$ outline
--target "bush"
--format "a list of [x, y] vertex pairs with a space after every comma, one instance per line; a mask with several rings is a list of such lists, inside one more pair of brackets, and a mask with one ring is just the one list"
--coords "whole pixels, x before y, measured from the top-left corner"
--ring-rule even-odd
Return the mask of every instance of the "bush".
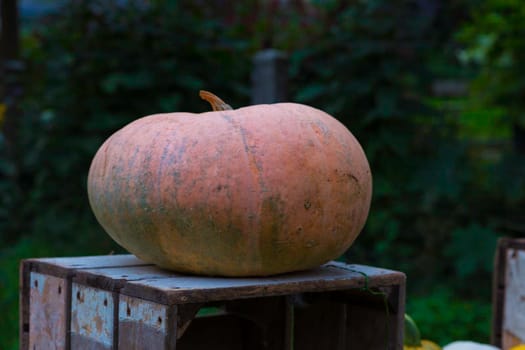
[[423, 296], [413, 295], [407, 300], [407, 312], [413, 317], [420, 329], [422, 338], [431, 340], [443, 346], [457, 340], [475, 340], [479, 342], [487, 344], [490, 342], [488, 330], [491, 326], [490, 322], [491, 306], [490, 304], [476, 299], [470, 300], [463, 299], [452, 293], [450, 289], [444, 288], [438, 286], [435, 290]]

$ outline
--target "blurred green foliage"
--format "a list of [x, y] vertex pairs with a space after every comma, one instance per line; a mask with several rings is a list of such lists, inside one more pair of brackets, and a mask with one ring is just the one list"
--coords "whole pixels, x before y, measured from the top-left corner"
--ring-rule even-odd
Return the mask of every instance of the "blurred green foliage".
[[[73, 1], [67, 2], [61, 12], [45, 18], [23, 35], [23, 53], [27, 68], [23, 78], [24, 93], [15, 133], [6, 133], [0, 140], [0, 306], [8, 311], [0, 321], [0, 332], [7, 350], [17, 347], [17, 266], [22, 257], [104, 254], [120, 250], [100, 228], [89, 209], [85, 184], [90, 161], [101, 143], [114, 131], [140, 116], [159, 112], [178, 111], [200, 112], [209, 108], [197, 95], [199, 88], [216, 92], [234, 107], [249, 104], [251, 58], [256, 51], [270, 46], [289, 53], [290, 100], [309, 104], [331, 113], [349, 127], [364, 147], [374, 175], [374, 197], [367, 227], [345, 256], [348, 261], [402, 270], [408, 274], [408, 309], [426, 337], [441, 343], [459, 338], [488, 341], [489, 330], [492, 257], [498, 235], [524, 235], [525, 219], [519, 209], [525, 204], [525, 164], [523, 156], [513, 150], [509, 132], [514, 122], [506, 117], [524, 110], [516, 96], [507, 95], [509, 104], [496, 98], [481, 104], [477, 96], [443, 98], [432, 96], [432, 82], [441, 79], [467, 79], [492, 92], [506, 88], [502, 80], [486, 82], [491, 67], [463, 59], [479, 45], [478, 19], [490, 15], [490, 0], [469, 19], [471, 4], [466, 0], [448, 2], [403, 0], [289, 2], [289, 6], [270, 1], [225, 2], [217, 1]], [[510, 38], [513, 34], [519, 51], [520, 31], [504, 30]], [[512, 71], [518, 84], [519, 65]], [[487, 31], [498, 37], [498, 26]]]
[[415, 296], [408, 299], [407, 310], [416, 322], [422, 334], [422, 339], [429, 339], [437, 342], [442, 346], [458, 340], [475, 340], [489, 344], [488, 331], [491, 327], [491, 319], [486, 315], [490, 315], [492, 311], [492, 306], [484, 300], [461, 298], [454, 294], [452, 290], [443, 286], [438, 286], [435, 290], [430, 291], [424, 296]]
[[478, 104], [504, 106], [510, 119], [525, 128], [525, 103], [523, 99], [523, 90], [525, 86], [525, 68], [522, 63], [525, 58], [525, 42], [521, 39], [525, 34], [523, 23], [525, 19], [525, 7], [520, 0], [485, 0], [477, 7], [473, 9], [471, 22], [458, 33], [458, 38], [467, 44], [459, 56], [465, 63], [478, 64], [481, 68], [480, 74], [477, 79], [473, 90], [478, 99]]

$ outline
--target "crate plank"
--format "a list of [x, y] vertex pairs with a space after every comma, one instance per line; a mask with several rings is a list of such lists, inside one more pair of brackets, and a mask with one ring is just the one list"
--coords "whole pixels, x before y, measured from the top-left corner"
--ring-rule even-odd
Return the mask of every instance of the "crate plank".
[[525, 343], [525, 251], [520, 251], [516, 249], [507, 249], [506, 285], [504, 298], [505, 298], [503, 325], [503, 330], [513, 336], [519, 339], [521, 343]]
[[30, 276], [31, 272], [29, 268], [29, 264], [25, 264], [24, 262], [21, 262], [19, 268], [19, 345], [20, 349], [25, 350], [29, 348], [29, 336], [30, 304], [30, 290], [31, 286], [30, 281]]
[[189, 326], [194, 319], [197, 315], [199, 311], [205, 304], [199, 303], [191, 304], [178, 305], [177, 310], [177, 316], [176, 323], [177, 321], [176, 330], [176, 338], [178, 339], [182, 337]]
[[66, 349], [66, 326], [67, 322], [66, 311], [67, 304], [65, 280], [59, 278], [32, 272], [30, 275], [30, 301], [29, 342], [29, 349]]
[[359, 265], [347, 265], [331, 263], [312, 270], [263, 278], [229, 278], [180, 275], [176, 274], [165, 278], [143, 279], [126, 283], [121, 290], [121, 293], [167, 304], [178, 304], [247, 298], [260, 295], [273, 296], [323, 290], [325, 291], [356, 288], [360, 288], [367, 284], [371, 287], [384, 285], [404, 283], [405, 276], [398, 272]]
[[136, 281], [144, 279], [153, 279], [172, 277], [175, 273], [160, 269], [153, 265], [146, 265], [142, 266], [129, 266], [115, 267], [93, 268], [84, 269], [76, 271], [73, 281], [89, 286], [110, 291], [118, 291], [127, 283], [131, 281]]
[[121, 254], [117, 255], [106, 255], [96, 256], [74, 257], [72, 258], [68, 257], [48, 258], [28, 259], [23, 261], [23, 264], [28, 264], [30, 270], [59, 277], [68, 277], [74, 270], [86, 269], [131, 266], [138, 266], [151, 265], [139, 259], [133, 255], [127, 254]]
[[493, 283], [493, 313], [491, 343], [500, 348], [507, 350], [516, 345], [525, 342], [525, 258], [525, 239], [503, 237], [499, 239], [495, 259]]
[[72, 288], [71, 317], [71, 349], [113, 349], [115, 330], [114, 314], [115, 306], [113, 293], [106, 291], [73, 283]]
[[172, 349], [177, 338], [176, 329], [176, 306], [168, 306], [147, 301], [132, 297], [120, 295], [119, 304], [119, 316], [118, 321], [119, 333], [118, 348], [123, 350]]

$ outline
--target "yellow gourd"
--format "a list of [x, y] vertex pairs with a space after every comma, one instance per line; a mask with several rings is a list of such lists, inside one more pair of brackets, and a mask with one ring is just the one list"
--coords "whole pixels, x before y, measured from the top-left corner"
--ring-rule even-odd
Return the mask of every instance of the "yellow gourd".
[[508, 350], [525, 350], [525, 344], [520, 344], [518, 345], [513, 347]]
[[[440, 346], [433, 342], [428, 340], [420, 340], [420, 345], [416, 346], [410, 346], [404, 345], [403, 350], [443, 350]], [[523, 349], [519, 349], [517, 350], [521, 350]]]

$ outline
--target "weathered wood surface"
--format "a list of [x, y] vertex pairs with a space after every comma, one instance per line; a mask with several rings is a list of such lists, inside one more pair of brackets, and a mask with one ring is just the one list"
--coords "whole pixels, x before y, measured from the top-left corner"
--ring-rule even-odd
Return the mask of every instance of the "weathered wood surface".
[[405, 276], [398, 272], [359, 265], [347, 265], [340, 263], [333, 262], [312, 270], [269, 277], [257, 278], [229, 278], [180, 275], [174, 275], [164, 278], [141, 279], [127, 282], [121, 289], [122, 294], [130, 295], [167, 304], [178, 304], [247, 298], [263, 295], [272, 296], [307, 292], [362, 288], [367, 282], [369, 287], [388, 286], [388, 285], [404, 283]]
[[72, 290], [71, 313], [71, 349], [112, 349], [113, 345], [115, 329], [114, 330], [115, 302], [113, 292], [104, 291], [99, 289], [73, 283]]
[[291, 294], [300, 292], [337, 290], [342, 289], [362, 288], [367, 283], [368, 287], [388, 286], [394, 284], [404, 283], [405, 276], [399, 272], [362, 265], [352, 265], [336, 262], [331, 262], [316, 269], [268, 277], [248, 278], [230, 278], [187, 275], [179, 274], [160, 269], [153, 265], [135, 265], [119, 267], [96, 267], [90, 268], [85, 264], [81, 270], [75, 271], [74, 281], [95, 287], [119, 292], [125, 295], [133, 296], [165, 304], [175, 304], [194, 303], [247, 298], [264, 294], [266, 296]]
[[76, 271], [73, 280], [76, 282], [107, 290], [118, 291], [128, 283], [133, 281], [168, 278], [174, 275], [172, 272], [160, 269], [153, 265], [143, 265], [141, 266], [126, 266], [118, 267], [96, 268], [88, 268]]
[[32, 271], [39, 272], [60, 277], [67, 277], [74, 274], [77, 270], [88, 269], [102, 269], [114, 267], [126, 267], [151, 265], [137, 258], [133, 255], [127, 254], [121, 254], [117, 255], [104, 255], [98, 256], [72, 257], [30, 259], [24, 260], [23, 264], [29, 265]]
[[520, 239], [502, 238], [498, 243], [498, 248], [495, 260], [495, 270], [493, 288], [493, 320], [492, 343], [497, 346], [505, 350], [525, 341], [525, 239]]
[[200, 303], [196, 303], [194, 304], [190, 304], [178, 305], [177, 310], [177, 316], [176, 323], [177, 321], [176, 334], [176, 338], [178, 339], [182, 337], [189, 326], [196, 316], [197, 314], [204, 304]]
[[30, 274], [30, 297], [33, 302], [31, 304], [29, 327], [29, 349], [54, 349], [59, 350], [66, 349], [66, 326], [68, 321], [66, 312], [67, 302], [65, 281], [60, 278], [45, 275], [34, 272]]
[[[19, 319], [19, 327], [20, 349], [29, 349], [29, 337], [31, 325], [30, 318], [31, 311], [29, 301], [31, 297], [30, 293], [31, 289], [30, 277], [31, 273], [39, 273], [43, 275], [57, 277], [63, 279], [64, 289], [63, 297], [65, 302], [69, 305], [69, 299], [71, 295], [71, 280], [74, 275], [83, 269], [90, 268], [95, 268], [102, 269], [116, 267], [122, 268], [149, 265], [132, 255], [127, 254], [125, 255], [104, 255], [100, 256], [51, 258], [29, 259], [23, 261], [20, 265], [20, 280]], [[34, 314], [33, 317], [42, 317], [42, 310]], [[66, 316], [66, 321], [69, 325], [69, 320], [70, 312]], [[66, 342], [68, 342], [69, 332], [66, 335]]]
[[146, 301], [137, 298], [126, 296], [121, 296], [119, 302], [118, 327], [118, 349], [127, 350], [154, 349], [164, 350], [175, 349], [177, 337], [177, 322], [175, 318], [177, 314], [177, 306], [169, 306]]
[[[44, 324], [51, 319], [43, 310], [54, 307], [65, 328], [55, 328], [57, 341], [51, 341], [50, 349], [65, 343], [65, 349], [208, 349], [264, 349], [268, 350], [315, 349], [360, 349], [364, 348], [401, 349], [403, 325], [405, 275], [399, 272], [367, 266], [331, 262], [313, 270], [260, 278], [230, 278], [183, 275], [163, 270], [141, 261], [130, 255], [116, 255], [100, 257], [34, 259], [22, 262], [21, 271], [21, 292], [22, 304], [21, 317], [26, 317], [21, 337], [30, 338], [40, 332], [38, 323]], [[37, 277], [53, 280], [50, 290], [61, 288], [60, 298], [55, 297], [61, 308], [40, 304], [48, 302], [30, 289]], [[221, 307], [222, 313], [209, 317], [194, 317], [200, 308], [208, 305]], [[29, 349], [29, 342], [25, 341], [21, 349]]]
[[503, 330], [513, 336], [519, 339], [520, 343], [525, 343], [525, 250], [521, 251], [514, 249], [509, 249], [507, 252], [506, 287], [504, 296], [505, 302], [504, 309]]

